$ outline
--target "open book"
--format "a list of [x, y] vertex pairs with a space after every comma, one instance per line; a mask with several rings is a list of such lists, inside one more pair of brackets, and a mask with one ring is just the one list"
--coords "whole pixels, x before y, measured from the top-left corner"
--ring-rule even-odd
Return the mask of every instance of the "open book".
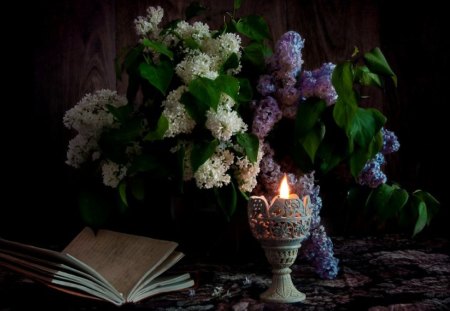
[[130, 302], [136, 302], [148, 297], [161, 293], [193, 287], [194, 283], [189, 274], [173, 275], [164, 276], [163, 273], [180, 260], [185, 255], [176, 251], [177, 243], [170, 241], [159, 240], [146, 237], [127, 234], [106, 230], [100, 230], [96, 233], [86, 227], [76, 236], [62, 252], [58, 252], [6, 240], [0, 238], [0, 266], [4, 266], [25, 275], [31, 279], [41, 282], [50, 287], [75, 295], [108, 301], [116, 305], [120, 305]]

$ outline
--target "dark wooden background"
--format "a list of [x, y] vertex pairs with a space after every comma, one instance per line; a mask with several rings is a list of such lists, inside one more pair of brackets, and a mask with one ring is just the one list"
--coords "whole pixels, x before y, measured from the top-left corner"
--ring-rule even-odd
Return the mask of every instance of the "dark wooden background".
[[[67, 144], [72, 134], [63, 128], [62, 119], [64, 112], [75, 104], [87, 92], [102, 88], [116, 88], [123, 93], [126, 83], [115, 79], [114, 60], [126, 47], [135, 44], [133, 18], [144, 13], [148, 5], [162, 5], [169, 19], [182, 16], [188, 1], [100, 0], [55, 0], [37, 2], [29, 6], [20, 6], [3, 12], [14, 16], [16, 23], [4, 25], [2, 45], [4, 77], [7, 81], [2, 84], [4, 106], [14, 111], [3, 114], [4, 140], [3, 148], [4, 166], [0, 220], [0, 235], [30, 238], [29, 231], [34, 232], [32, 239], [65, 239], [76, 231], [80, 223], [76, 205], [77, 180], [72, 170], [64, 164]], [[307, 41], [303, 52], [306, 69], [312, 69], [327, 61], [337, 62], [348, 58], [356, 45], [362, 52], [379, 45], [398, 76], [398, 89], [387, 93], [384, 102], [376, 103], [389, 118], [388, 127], [397, 132], [402, 144], [400, 152], [392, 159], [388, 168], [391, 178], [410, 190], [418, 188], [430, 191], [441, 200], [443, 212], [434, 223], [434, 231], [440, 233], [448, 230], [448, 158], [443, 147], [448, 143], [449, 123], [443, 108], [450, 104], [448, 32], [446, 10], [437, 1], [394, 3], [390, 1], [363, 0], [353, 1], [337, 0], [267, 1], [247, 0], [240, 11], [242, 15], [250, 13], [263, 15], [270, 25], [273, 38], [277, 38], [287, 30], [297, 30]], [[232, 7], [232, 0], [202, 1], [209, 9], [210, 23], [213, 28], [221, 23], [223, 14]], [[24, 23], [25, 31], [16, 26]]]

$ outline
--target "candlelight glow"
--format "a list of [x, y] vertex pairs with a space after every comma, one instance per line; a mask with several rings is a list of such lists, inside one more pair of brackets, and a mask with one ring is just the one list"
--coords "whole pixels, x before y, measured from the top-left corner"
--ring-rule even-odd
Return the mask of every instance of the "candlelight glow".
[[289, 199], [289, 188], [287, 180], [287, 178], [286, 174], [285, 174], [282, 180], [279, 190], [280, 194], [280, 198], [287, 199]]

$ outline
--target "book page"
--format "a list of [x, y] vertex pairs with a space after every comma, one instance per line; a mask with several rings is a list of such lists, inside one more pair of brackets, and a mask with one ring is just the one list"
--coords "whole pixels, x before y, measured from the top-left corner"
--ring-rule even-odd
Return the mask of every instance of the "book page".
[[148, 271], [152, 271], [172, 253], [177, 246], [177, 243], [171, 241], [157, 240], [146, 237], [127, 234], [106, 230], [99, 230], [95, 235], [92, 229], [85, 227], [78, 236], [62, 251], [78, 259], [93, 268], [114, 286], [124, 297], [128, 297], [129, 292]]
[[185, 289], [194, 286], [194, 280], [190, 279], [190, 275], [187, 273], [176, 277], [175, 278], [171, 277], [166, 277], [162, 276], [155, 279], [149, 284], [147, 288], [131, 299], [132, 302], [137, 302], [143, 299], [159, 294], [167, 292]]
[[123, 300], [118, 300], [115, 298], [111, 298], [107, 296], [100, 292], [98, 292], [91, 288], [80, 284], [65, 281], [65, 280], [58, 277], [52, 276], [50, 277], [44, 274], [39, 273], [37, 270], [33, 270], [28, 267], [22, 266], [17, 264], [16, 262], [12, 263], [8, 263], [6, 260], [0, 263], [7, 268], [17, 272], [26, 276], [31, 279], [44, 284], [55, 289], [57, 289], [64, 292], [83, 297], [95, 299], [102, 299], [110, 302], [114, 304], [119, 305], [123, 304]]
[[[132, 290], [129, 294], [128, 298], [132, 300], [135, 294], [136, 295], [146, 288], [149, 283], [154, 279], [163, 273], [175, 264], [182, 258], [184, 257], [184, 254], [180, 252], [175, 251], [167, 257], [168, 258], [152, 271], [150, 271], [145, 275], [141, 279], [137, 285]], [[177, 278], [175, 275], [170, 278]]]
[[[0, 264], [16, 271], [24, 273], [27, 277], [46, 283], [47, 285], [52, 284], [58, 284], [64, 286], [83, 290], [90, 294], [116, 303], [119, 302], [124, 302], [124, 299], [118, 295], [116, 295], [110, 290], [105, 288], [103, 283], [98, 284], [94, 278], [90, 279], [88, 275], [79, 274], [78, 271], [73, 271], [67, 272], [61, 267], [54, 268], [45, 264], [43, 265], [32, 261], [26, 260], [4, 253], [0, 252]], [[15, 267], [14, 269], [10, 267]]]
[[[64, 272], [68, 275], [73, 277], [74, 279], [79, 277], [88, 281], [94, 282], [100, 286], [106, 291], [119, 296], [116, 290], [103, 278], [95, 273], [91, 268], [86, 267], [77, 261], [75, 259], [75, 263], [70, 257], [67, 258], [71, 259], [70, 266], [66, 264], [59, 262], [55, 262], [48, 260], [44, 260], [27, 254], [9, 250], [5, 250], [0, 248], [0, 259], [4, 256], [11, 256], [14, 258], [14, 262], [24, 264], [33, 267], [39, 267], [42, 269], [47, 269], [51, 271]], [[73, 262], [76, 265], [72, 265]]]

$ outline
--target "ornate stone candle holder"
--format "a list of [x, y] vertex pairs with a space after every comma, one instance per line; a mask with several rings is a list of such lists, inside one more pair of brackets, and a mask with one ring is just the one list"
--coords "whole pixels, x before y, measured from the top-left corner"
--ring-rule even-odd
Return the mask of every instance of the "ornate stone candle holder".
[[290, 275], [291, 271], [290, 267], [295, 260], [302, 241], [305, 239], [309, 231], [311, 219], [311, 213], [309, 196], [305, 196], [302, 201], [296, 194], [289, 195], [287, 189], [287, 194], [278, 196], [273, 199], [270, 205], [265, 197], [252, 196], [248, 204], [248, 215], [250, 227], [253, 235], [261, 244], [265, 252], [267, 258], [273, 269], [272, 283], [269, 289], [260, 296], [262, 300], [270, 302], [287, 303], [299, 302], [305, 299], [305, 294], [297, 290], [293, 284]]

